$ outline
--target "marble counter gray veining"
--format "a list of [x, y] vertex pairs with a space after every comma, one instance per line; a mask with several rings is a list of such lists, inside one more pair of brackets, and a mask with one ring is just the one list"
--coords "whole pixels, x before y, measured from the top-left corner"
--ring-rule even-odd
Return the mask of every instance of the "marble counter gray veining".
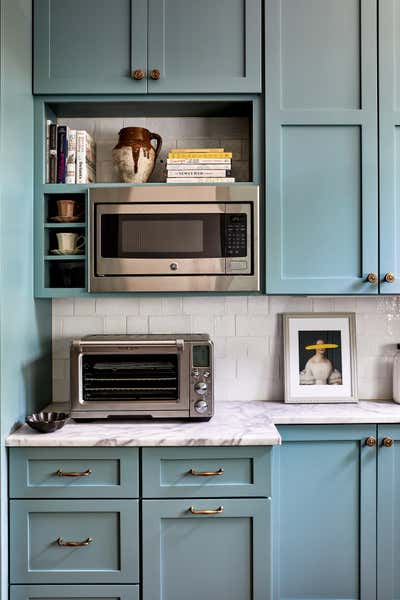
[[24, 425], [6, 439], [6, 446], [47, 446], [51, 447], [64, 446], [219, 446], [256, 445], [277, 445], [281, 443], [281, 438], [275, 425], [286, 424], [351, 424], [374, 423], [400, 423], [400, 405], [386, 401], [375, 402], [369, 401], [361, 401], [357, 404], [316, 404], [302, 405], [277, 402], [255, 402], [230, 402], [217, 405], [215, 416], [208, 422], [160, 421], [137, 421], [78, 423], [70, 421], [59, 431], [52, 434], [40, 434]]

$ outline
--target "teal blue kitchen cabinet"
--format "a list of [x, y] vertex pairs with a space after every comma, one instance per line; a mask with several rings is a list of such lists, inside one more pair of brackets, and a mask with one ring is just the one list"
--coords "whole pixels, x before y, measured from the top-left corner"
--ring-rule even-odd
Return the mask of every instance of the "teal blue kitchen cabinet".
[[105, 93], [201, 93], [214, 92], [227, 93], [246, 92], [261, 93], [261, 0], [204, 0], [200, 2], [191, 0], [35, 0], [34, 43], [34, 92], [38, 94]]
[[202, 600], [269, 600], [271, 585], [270, 562], [270, 498], [230, 499], [201, 498], [203, 499], [144, 500], [142, 505], [143, 531], [143, 600], [174, 600], [181, 599]]
[[114, 586], [108, 585], [64, 585], [60, 586], [52, 585], [15, 585], [10, 587], [10, 600], [139, 600], [139, 586], [132, 586], [118, 585]]
[[400, 3], [396, 0], [384, 0], [379, 2], [379, 114], [380, 124], [379, 129], [380, 209], [380, 258], [381, 292], [399, 294], [400, 290], [400, 155], [400, 107], [399, 103], [400, 79], [400, 36], [399, 32], [400, 14]]
[[[279, 426], [282, 439], [282, 447], [274, 449], [275, 458], [274, 501], [274, 600], [320, 599], [377, 600], [376, 591], [376, 466], [377, 458], [376, 425], [355, 425], [317, 426]], [[378, 596], [379, 600], [393, 600], [395, 596]], [[394, 483], [387, 478], [386, 484], [391, 487]]]
[[398, 600], [400, 596], [400, 513], [399, 509], [400, 503], [400, 425], [378, 425], [379, 450], [378, 455], [378, 484], [377, 488], [378, 498], [378, 516], [377, 520], [378, 542], [378, 551], [377, 570], [378, 578], [377, 596], [378, 600]]
[[[313, 0], [266, 0], [265, 82], [266, 118], [266, 269], [267, 273], [266, 292], [272, 294], [378, 294], [378, 218], [377, 75], [377, 0], [334, 0], [326, 3]], [[399, 234], [398, 221], [390, 226]], [[393, 212], [388, 211], [386, 216], [389, 221], [393, 219]], [[382, 0], [381, 6], [393, 5], [390, 1]]]

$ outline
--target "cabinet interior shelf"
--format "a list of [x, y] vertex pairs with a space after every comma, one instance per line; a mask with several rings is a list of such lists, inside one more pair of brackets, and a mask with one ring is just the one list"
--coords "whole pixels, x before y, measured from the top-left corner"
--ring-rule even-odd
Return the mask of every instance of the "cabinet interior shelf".
[[47, 229], [57, 229], [61, 228], [64, 229], [84, 228], [86, 227], [86, 223], [82, 222], [62, 223], [64, 222], [56, 222], [54, 223], [45, 223], [44, 226]]
[[72, 261], [70, 260], [77, 261], [85, 261], [86, 259], [85, 254], [81, 254], [77, 255], [47, 255], [43, 258], [48, 261]]

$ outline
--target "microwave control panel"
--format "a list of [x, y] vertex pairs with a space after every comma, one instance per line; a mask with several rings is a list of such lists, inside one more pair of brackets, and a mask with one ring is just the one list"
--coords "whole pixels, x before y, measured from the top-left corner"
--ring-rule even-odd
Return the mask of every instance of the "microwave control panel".
[[225, 217], [225, 257], [247, 257], [247, 214], [227, 214]]

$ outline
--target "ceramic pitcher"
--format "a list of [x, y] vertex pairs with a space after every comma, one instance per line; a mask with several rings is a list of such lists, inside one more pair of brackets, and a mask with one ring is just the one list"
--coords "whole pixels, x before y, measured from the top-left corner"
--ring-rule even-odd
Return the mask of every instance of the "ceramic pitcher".
[[[162, 143], [161, 137], [157, 134], [140, 127], [127, 127], [120, 130], [118, 143], [113, 150], [113, 162], [122, 182], [133, 183], [142, 183], [147, 182], [154, 168], [156, 159], [160, 151]], [[155, 148], [151, 142], [154, 139], [157, 143]]]

